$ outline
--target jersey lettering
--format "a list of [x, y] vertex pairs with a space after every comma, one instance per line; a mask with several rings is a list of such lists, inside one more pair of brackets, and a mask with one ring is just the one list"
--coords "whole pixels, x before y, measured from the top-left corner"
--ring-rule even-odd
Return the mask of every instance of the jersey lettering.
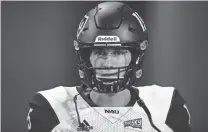
[[31, 130], [31, 125], [30, 114], [33, 110], [34, 109], [30, 108], [27, 116], [28, 125], [28, 129]]
[[105, 109], [105, 113], [106, 113], [119, 114], [119, 110], [115, 110]]

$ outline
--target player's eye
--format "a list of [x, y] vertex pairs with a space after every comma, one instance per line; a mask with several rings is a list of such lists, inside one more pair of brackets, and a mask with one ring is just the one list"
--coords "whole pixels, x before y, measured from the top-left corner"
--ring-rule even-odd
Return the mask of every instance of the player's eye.
[[112, 54], [116, 56], [125, 54], [126, 52], [127, 54], [127, 50], [115, 50], [115, 52], [114, 50]]
[[98, 50], [94, 52], [96, 55], [101, 56], [106, 56], [107, 54], [108, 53], [102, 50]]

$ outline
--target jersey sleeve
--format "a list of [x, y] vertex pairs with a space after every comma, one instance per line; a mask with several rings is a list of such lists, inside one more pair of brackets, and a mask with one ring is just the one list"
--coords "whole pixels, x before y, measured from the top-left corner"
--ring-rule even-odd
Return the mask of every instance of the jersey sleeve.
[[28, 126], [28, 128], [29, 132], [51, 132], [52, 129], [59, 124], [59, 121], [54, 111], [46, 99], [40, 94], [35, 94], [35, 95], [31, 101], [29, 103], [30, 108], [27, 116]]
[[174, 90], [174, 93], [172, 99], [171, 104], [166, 121], [166, 124], [175, 132], [191, 132], [190, 121], [190, 114], [186, 105], [186, 103], [183, 98], [182, 98], [177, 90]]

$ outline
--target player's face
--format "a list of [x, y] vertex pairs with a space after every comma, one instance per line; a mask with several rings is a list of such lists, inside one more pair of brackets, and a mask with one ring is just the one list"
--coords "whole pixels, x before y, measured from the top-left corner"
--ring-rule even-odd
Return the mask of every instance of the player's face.
[[[92, 51], [90, 57], [90, 61], [93, 67], [104, 68], [111, 68], [120, 67], [124, 67], [129, 65], [131, 60], [131, 53], [130, 51], [126, 49], [114, 48], [95, 48], [97, 49], [92, 49]], [[97, 68], [96, 72], [96, 76], [99, 78], [117, 78], [118, 74], [118, 69], [111, 69], [105, 70], [107, 69], [98, 70]], [[119, 77], [122, 78], [125, 72], [125, 69], [123, 68], [121, 69], [120, 70]]]

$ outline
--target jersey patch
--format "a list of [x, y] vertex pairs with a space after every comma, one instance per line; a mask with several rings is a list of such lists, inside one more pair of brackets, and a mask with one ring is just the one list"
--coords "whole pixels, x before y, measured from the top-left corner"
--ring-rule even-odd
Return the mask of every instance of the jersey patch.
[[138, 131], [142, 131], [142, 118], [137, 118], [139, 119], [136, 119], [124, 121], [124, 128], [132, 129], [133, 128], [137, 128]]

